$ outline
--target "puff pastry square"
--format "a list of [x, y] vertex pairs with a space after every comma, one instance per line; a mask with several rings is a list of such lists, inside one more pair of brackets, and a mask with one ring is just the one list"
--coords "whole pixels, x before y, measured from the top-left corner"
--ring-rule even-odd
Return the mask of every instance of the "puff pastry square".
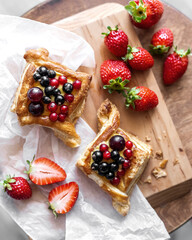
[[[77, 163], [77, 167], [81, 169], [86, 175], [94, 181], [106, 192], [111, 196], [113, 206], [120, 214], [124, 216], [128, 213], [130, 206], [129, 198], [132, 191], [134, 187], [146, 166], [148, 161], [152, 154], [152, 150], [151, 146], [141, 141], [136, 137], [131, 134], [126, 132], [119, 127], [120, 121], [120, 115], [115, 105], [111, 103], [107, 98], [102, 104], [98, 110], [97, 116], [98, 118], [98, 127], [99, 131], [96, 137], [87, 147], [85, 151]], [[133, 144], [133, 149], [132, 151], [133, 155], [131, 160], [131, 164], [129, 168], [125, 170], [125, 175], [120, 177], [120, 181], [118, 185], [114, 185], [104, 176], [99, 175], [98, 171], [92, 170], [91, 165], [93, 163], [92, 154], [95, 150], [98, 150], [101, 143], [106, 143], [109, 147], [109, 139], [115, 135], [121, 135], [126, 141], [130, 140]], [[109, 149], [110, 151], [113, 149]]]
[[[85, 73], [80, 72], [76, 72], [57, 62], [56, 62], [49, 58], [49, 51], [43, 48], [29, 50], [25, 53], [24, 57], [27, 63], [21, 79], [20, 84], [17, 90], [13, 104], [11, 110], [17, 114], [20, 125], [40, 124], [41, 125], [52, 129], [55, 135], [59, 138], [67, 145], [71, 147], [76, 147], [80, 145], [80, 138], [75, 129], [75, 124], [77, 120], [81, 115], [83, 111], [87, 94], [91, 80], [91, 76]], [[57, 75], [64, 75], [72, 83], [77, 79], [81, 81], [81, 87], [79, 91], [75, 91], [74, 96], [74, 101], [68, 105], [68, 114], [64, 122], [56, 121], [54, 122], [49, 120], [49, 113], [47, 110], [46, 106], [44, 106], [44, 111], [42, 115], [38, 116], [34, 116], [29, 112], [28, 108], [30, 101], [27, 96], [28, 90], [33, 87], [41, 87], [39, 82], [37, 82], [33, 79], [33, 75], [41, 65], [47, 68], [55, 71]]]

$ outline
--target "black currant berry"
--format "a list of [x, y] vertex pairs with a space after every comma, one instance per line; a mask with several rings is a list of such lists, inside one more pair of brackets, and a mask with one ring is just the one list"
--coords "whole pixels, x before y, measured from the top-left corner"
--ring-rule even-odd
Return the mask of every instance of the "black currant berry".
[[95, 151], [94, 153], [93, 151], [92, 158], [95, 162], [101, 162], [103, 158], [103, 155], [101, 151]]
[[51, 98], [50, 98], [47, 96], [43, 96], [42, 101], [44, 102], [42, 103], [49, 104], [51, 102]]
[[55, 78], [56, 74], [57, 73], [53, 70], [48, 70], [48, 77], [51, 78]]
[[58, 105], [62, 105], [64, 102], [65, 101], [64, 96], [60, 95], [57, 95], [55, 98], [55, 103]]
[[116, 161], [118, 161], [118, 160], [120, 156], [119, 152], [115, 150], [114, 149], [111, 153], [111, 158]]
[[51, 86], [49, 86], [45, 88], [45, 93], [48, 97], [49, 96], [53, 95], [53, 92], [55, 88]]
[[40, 82], [41, 86], [46, 87], [48, 87], [50, 82], [49, 78], [47, 76], [43, 76], [42, 75], [41, 80]]
[[70, 83], [65, 83], [63, 86], [63, 91], [69, 94], [73, 91], [73, 85]]
[[37, 72], [36, 71], [33, 75], [34, 80], [37, 81], [41, 78], [41, 75]]

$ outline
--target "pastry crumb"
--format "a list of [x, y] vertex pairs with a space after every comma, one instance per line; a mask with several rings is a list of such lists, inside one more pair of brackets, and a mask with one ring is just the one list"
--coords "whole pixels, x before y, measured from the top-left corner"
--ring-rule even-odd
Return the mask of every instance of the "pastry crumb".
[[152, 184], [151, 183], [151, 181], [152, 179], [150, 174], [144, 181], [144, 183]]
[[155, 158], [159, 160], [163, 160], [163, 152], [159, 150], [160, 151], [156, 151], [155, 156]]
[[161, 141], [161, 137], [158, 137], [157, 140], [160, 141]]
[[165, 129], [162, 133], [163, 133], [163, 137], [166, 138], [167, 136]]
[[173, 164], [174, 166], [180, 163], [179, 162], [179, 161], [176, 157], [173, 162]]
[[145, 140], [146, 142], [150, 142], [151, 140], [151, 138], [149, 136], [145, 136]]
[[168, 161], [169, 160], [165, 159], [163, 160], [159, 163], [159, 167], [163, 169], [165, 169], [166, 166]]
[[167, 175], [167, 173], [163, 170], [158, 167], [155, 167], [152, 171], [152, 173], [156, 179], [158, 179], [162, 177], [166, 177]]

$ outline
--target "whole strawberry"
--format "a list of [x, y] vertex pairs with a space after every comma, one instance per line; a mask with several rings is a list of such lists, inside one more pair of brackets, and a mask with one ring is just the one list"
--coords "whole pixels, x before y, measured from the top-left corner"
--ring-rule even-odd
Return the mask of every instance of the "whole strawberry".
[[154, 34], [152, 38], [150, 47], [152, 52], [156, 54], [162, 54], [166, 53], [170, 50], [173, 45], [173, 34], [171, 30], [167, 28], [162, 28]]
[[32, 195], [32, 191], [30, 186], [26, 179], [25, 179], [22, 177], [12, 177], [8, 176], [6, 180], [3, 181], [2, 185], [4, 186], [4, 190], [6, 191], [9, 196], [17, 200], [22, 200], [29, 199]]
[[164, 11], [164, 8], [162, 2], [158, 0], [133, 0], [135, 1], [130, 1], [128, 5], [124, 8], [129, 12], [131, 20], [134, 25], [139, 28], [145, 28], [143, 29], [149, 28], [157, 23], [160, 19]]
[[109, 31], [106, 33], [102, 33], [102, 35], [105, 35], [104, 42], [107, 47], [111, 53], [118, 57], [122, 57], [126, 54], [127, 50], [128, 41], [128, 37], [125, 33], [125, 32], [117, 28], [119, 27], [117, 25], [115, 28], [111, 28], [109, 25], [107, 28]]
[[146, 70], [150, 68], [154, 65], [154, 60], [150, 53], [148, 51], [143, 48], [139, 47], [133, 47], [133, 48], [129, 45], [127, 49], [127, 53], [124, 58], [121, 58], [125, 61], [133, 68], [131, 69], [140, 70]]
[[181, 50], [177, 50], [177, 46], [174, 51], [174, 53], [170, 54], [169, 55], [166, 59], [164, 63], [163, 74], [163, 78], [164, 84], [169, 85], [173, 84], [175, 82], [180, 78], [181, 78], [186, 71], [188, 66], [188, 55], [189, 55], [191, 51], [189, 48], [187, 51]]
[[125, 86], [129, 81], [131, 78], [131, 73], [129, 69], [126, 64], [122, 61], [118, 60], [107, 60], [103, 62], [100, 68], [100, 72], [101, 78], [102, 81], [105, 86], [104, 85], [105, 90], [107, 87], [110, 92], [111, 92], [114, 90], [119, 91], [123, 90]]
[[126, 99], [125, 103], [126, 107], [130, 108], [136, 111], [147, 111], [154, 108], [158, 105], [158, 98], [155, 92], [146, 87], [142, 86], [137, 86], [139, 87], [135, 87], [127, 91]]

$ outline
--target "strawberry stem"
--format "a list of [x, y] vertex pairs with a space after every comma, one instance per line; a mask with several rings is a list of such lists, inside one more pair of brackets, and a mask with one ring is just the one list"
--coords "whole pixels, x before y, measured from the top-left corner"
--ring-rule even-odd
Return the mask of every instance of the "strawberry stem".
[[110, 26], [107, 26], [107, 28], [109, 31], [107, 33], [103, 32], [100, 34], [107, 36], [109, 35], [111, 31], [117, 31], [118, 29], [118, 25], [116, 25], [115, 28], [111, 28]]
[[11, 192], [12, 188], [10, 184], [10, 183], [14, 183], [17, 181], [14, 179], [9, 175], [5, 178], [7, 179], [0, 183], [2, 186], [3, 184], [4, 190], [5, 192], [7, 188], [9, 190], [10, 190]]
[[123, 81], [121, 77], [119, 77], [115, 79], [112, 79], [108, 82], [111, 84], [107, 85], [104, 85], [103, 87], [104, 89], [108, 89], [108, 91], [110, 94], [114, 91], [118, 91], [116, 92], [121, 93], [125, 90], [127, 90], [130, 88], [125, 87], [128, 82], [129, 84], [129, 80], [127, 80], [127, 79]]
[[125, 8], [132, 17], [135, 22], [141, 23], [141, 21], [146, 19], [147, 17], [146, 11], [147, 7], [146, 8], [142, 0], [140, 0], [138, 5], [134, 2], [136, 1], [130, 1], [128, 5], [125, 6]]
[[181, 58], [185, 57], [189, 55], [191, 55], [191, 49], [190, 48], [186, 51], [182, 49], [181, 50], [177, 50], [177, 46], [175, 47], [174, 48], [174, 52], [178, 54]]
[[132, 60], [134, 57], [132, 53], [140, 51], [139, 50], [139, 49], [135, 47], [131, 47], [129, 44], [127, 47], [127, 53], [124, 58], [123, 56], [122, 59], [122, 60], [126, 62], [128, 60]]

